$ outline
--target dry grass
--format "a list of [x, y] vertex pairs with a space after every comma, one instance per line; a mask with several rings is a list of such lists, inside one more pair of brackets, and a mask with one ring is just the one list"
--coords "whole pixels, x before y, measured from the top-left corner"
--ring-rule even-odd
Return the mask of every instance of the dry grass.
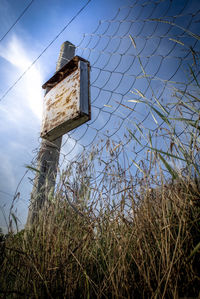
[[[169, 147], [165, 152], [153, 147], [151, 134], [147, 135], [149, 145], [147, 149], [149, 158], [146, 162], [140, 165], [134, 161], [138, 170], [134, 176], [129, 171], [129, 167], [125, 168], [121, 164], [119, 159], [121, 148], [113, 144], [109, 139], [107, 145], [107, 161], [102, 160], [102, 151], [98, 151], [98, 146], [93, 148], [90, 153], [85, 153], [80, 161], [69, 165], [63, 174], [55, 196], [50, 198], [41, 212], [37, 223], [30, 228], [16, 234], [10, 233], [5, 236], [1, 235], [0, 256], [1, 269], [0, 280], [0, 294], [1, 298], [152, 298], [200, 298], [200, 197], [199, 146], [200, 135], [199, 116], [199, 84], [193, 72], [193, 79], [197, 84], [195, 92], [189, 91], [174, 90], [178, 101], [174, 106], [176, 111], [180, 111], [181, 115], [175, 117], [169, 114], [169, 110], [156, 101], [156, 108], [145, 98], [145, 103], [163, 120]], [[180, 122], [184, 127], [184, 141], [176, 134], [175, 125], [179, 128]], [[178, 171], [175, 164], [180, 158], [185, 168], [185, 172]], [[138, 138], [130, 130], [130, 135], [134, 142], [140, 142]], [[190, 112], [191, 120], [185, 118], [186, 109]], [[97, 172], [101, 170], [101, 176], [97, 178]], [[105, 166], [103, 172], [101, 166]]]
[[[71, 207], [65, 197], [64, 193], [58, 192], [58, 196], [45, 207], [38, 223], [29, 230], [22, 231], [16, 235], [9, 234], [1, 245], [1, 264], [0, 291], [4, 298], [143, 298], [178, 298], [186, 296], [198, 298], [199, 294], [200, 273], [198, 265], [200, 260], [198, 245], [200, 234], [200, 189], [198, 183], [192, 180], [179, 181], [153, 189], [144, 189], [144, 181], [142, 181], [143, 192], [140, 193], [140, 198], [130, 189], [121, 197], [120, 208], [112, 207], [108, 204], [97, 212], [97, 207], [94, 202], [88, 208], [71, 202]], [[132, 195], [132, 205], [131, 214], [127, 215], [123, 202], [124, 196]]]

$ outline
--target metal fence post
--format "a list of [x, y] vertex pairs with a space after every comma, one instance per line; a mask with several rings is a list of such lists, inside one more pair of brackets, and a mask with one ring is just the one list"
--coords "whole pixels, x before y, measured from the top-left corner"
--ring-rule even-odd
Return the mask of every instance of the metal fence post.
[[[38, 164], [37, 168], [39, 171], [35, 178], [33, 188], [31, 195], [31, 204], [29, 208], [28, 216], [27, 221], [27, 226], [32, 225], [37, 218], [39, 210], [41, 209], [50, 192], [50, 191], [54, 192], [55, 185], [59, 160], [59, 157], [62, 140], [62, 137], [59, 138], [52, 142], [46, 141], [48, 140], [42, 139], [42, 140], [37, 160], [38, 160]], [[75, 46], [66, 40], [61, 46], [60, 54], [57, 62], [56, 71], [60, 69], [70, 60], [74, 57], [75, 53]], [[50, 90], [46, 89], [46, 93]]]

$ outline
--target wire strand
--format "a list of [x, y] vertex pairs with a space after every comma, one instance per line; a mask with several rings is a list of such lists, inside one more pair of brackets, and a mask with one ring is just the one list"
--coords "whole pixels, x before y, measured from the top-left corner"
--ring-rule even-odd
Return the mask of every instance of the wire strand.
[[8, 34], [19, 21], [30, 7], [34, 1], [35, 0], [32, 0], [25, 8], [16, 20], [9, 29], [2, 37], [0, 40], [1, 43], [2, 41]]
[[88, 0], [87, 2], [76, 14], [62, 29], [54, 38], [44, 49], [40, 54], [28, 67], [20, 76], [7, 90], [0, 99], [1, 102], [7, 95], [17, 84], [24, 76], [33, 66], [47, 50], [58, 38], [66, 29], [78, 16], [87, 6], [91, 1], [92, 0]]

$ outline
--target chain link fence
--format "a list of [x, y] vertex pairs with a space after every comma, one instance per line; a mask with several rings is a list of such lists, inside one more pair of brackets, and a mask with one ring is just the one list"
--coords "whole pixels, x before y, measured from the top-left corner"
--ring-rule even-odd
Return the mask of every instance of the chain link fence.
[[[162, 169], [173, 176], [173, 169], [170, 165], [174, 164], [178, 171], [185, 171], [191, 164], [197, 171], [199, 158], [197, 147], [190, 151], [191, 135], [194, 142], [199, 143], [197, 134], [199, 114], [199, 103], [197, 92], [199, 73], [199, 38], [198, 31], [200, 10], [196, 10], [195, 1], [182, 1], [180, 2], [168, 0], [164, 1], [133, 1], [132, 5], [120, 8], [112, 20], [101, 20], [93, 33], [84, 35], [82, 40], [76, 48], [76, 54], [90, 61], [91, 67], [91, 98], [92, 120], [64, 136], [61, 152], [60, 165], [61, 169], [68, 168], [68, 182], [73, 173], [73, 184], [79, 184], [85, 175], [84, 184], [91, 189], [91, 183], [95, 182], [94, 190], [98, 189], [104, 177], [112, 176], [112, 185], [103, 189], [109, 197], [113, 189], [117, 188], [113, 194], [123, 189], [120, 183], [124, 175], [132, 181], [137, 176], [153, 173], [155, 174], [157, 165], [151, 161], [159, 154]], [[90, 169], [90, 183], [87, 174], [87, 169]]]

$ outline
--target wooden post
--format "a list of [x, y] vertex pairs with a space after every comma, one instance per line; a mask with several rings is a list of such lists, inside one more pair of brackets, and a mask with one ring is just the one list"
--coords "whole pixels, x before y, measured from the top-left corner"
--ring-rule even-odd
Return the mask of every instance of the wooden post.
[[[38, 164], [37, 168], [40, 172], [35, 177], [33, 189], [31, 195], [31, 204], [29, 208], [28, 216], [27, 221], [27, 226], [31, 226], [37, 219], [38, 213], [43, 206], [45, 201], [48, 197], [49, 193], [54, 191], [59, 161], [59, 157], [62, 141], [62, 137], [59, 138], [52, 142], [50, 142], [44, 139], [42, 140], [37, 160], [38, 160]], [[56, 72], [60, 69], [69, 61], [74, 57], [75, 53], [75, 46], [67, 41], [62, 44], [56, 68]], [[49, 91], [47, 88], [45, 94]]]

